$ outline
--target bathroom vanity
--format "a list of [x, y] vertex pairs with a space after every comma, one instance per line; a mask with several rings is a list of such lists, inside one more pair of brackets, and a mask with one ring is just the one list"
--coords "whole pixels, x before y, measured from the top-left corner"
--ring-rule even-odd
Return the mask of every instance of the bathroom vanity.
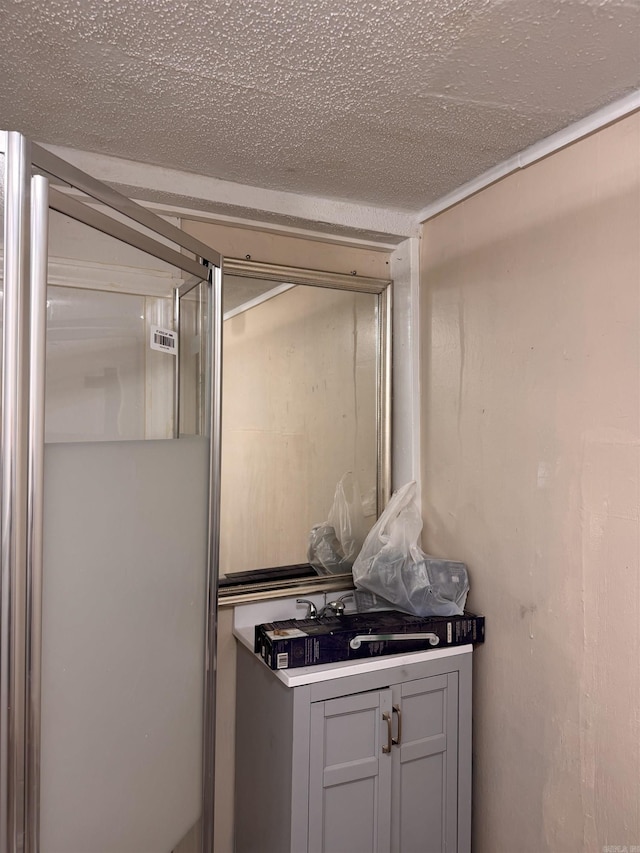
[[471, 795], [471, 709], [472, 645], [445, 648], [348, 663], [272, 671], [253, 653], [250, 630], [238, 630], [235, 820], [235, 853], [409, 853], [467, 853], [470, 849]]

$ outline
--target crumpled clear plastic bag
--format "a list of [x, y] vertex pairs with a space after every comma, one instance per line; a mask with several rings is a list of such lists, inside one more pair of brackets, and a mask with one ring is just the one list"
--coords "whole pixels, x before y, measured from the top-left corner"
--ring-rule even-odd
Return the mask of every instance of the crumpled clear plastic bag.
[[353, 573], [358, 609], [378, 609], [383, 605], [419, 616], [450, 616], [462, 614], [469, 588], [468, 573], [464, 563], [435, 558], [424, 553], [418, 543], [423, 524], [416, 498], [416, 482], [410, 482], [394, 493], [385, 510], [369, 533], [359, 554], [353, 565]]
[[359, 487], [351, 472], [347, 472], [337, 484], [332, 505], [325, 523], [314, 525], [309, 535], [308, 561], [319, 575], [349, 573], [366, 535], [366, 525]]

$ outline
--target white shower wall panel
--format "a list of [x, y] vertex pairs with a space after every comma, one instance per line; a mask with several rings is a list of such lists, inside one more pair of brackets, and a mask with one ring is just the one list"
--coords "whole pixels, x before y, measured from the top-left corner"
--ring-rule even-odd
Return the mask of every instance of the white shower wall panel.
[[42, 778], [41, 851], [48, 853], [168, 853], [200, 816], [206, 560], [208, 440], [203, 438], [173, 440], [47, 444], [45, 455], [45, 488], [42, 725]]
[[172, 301], [167, 298], [68, 287], [48, 286], [47, 297], [46, 438], [50, 442], [130, 440], [149, 438], [168, 438], [173, 435], [174, 355], [150, 349], [149, 343], [152, 325], [172, 328]]

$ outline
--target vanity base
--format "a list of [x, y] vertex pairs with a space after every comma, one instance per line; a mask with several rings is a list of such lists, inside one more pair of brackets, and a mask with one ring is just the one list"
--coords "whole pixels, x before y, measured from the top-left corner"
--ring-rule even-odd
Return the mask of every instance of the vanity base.
[[288, 687], [257, 656], [239, 644], [237, 672], [236, 784], [235, 851], [243, 853], [342, 853], [346, 850], [373, 853], [469, 853], [471, 821], [471, 648], [449, 649], [446, 656], [413, 662], [408, 654], [400, 665]]

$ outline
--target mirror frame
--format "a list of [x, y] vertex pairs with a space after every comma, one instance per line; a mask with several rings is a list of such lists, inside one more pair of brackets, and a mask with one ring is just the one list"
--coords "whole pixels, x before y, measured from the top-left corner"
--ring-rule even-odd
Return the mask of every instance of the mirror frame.
[[[280, 265], [243, 259], [225, 257], [223, 261], [223, 292], [225, 274], [272, 281], [279, 284], [303, 285], [374, 294], [378, 297], [376, 309], [377, 341], [376, 366], [377, 388], [376, 419], [377, 451], [377, 517], [381, 514], [389, 499], [391, 487], [391, 402], [392, 340], [392, 280], [373, 278]], [[352, 574], [294, 578], [232, 584], [219, 588], [218, 601], [220, 607], [228, 607], [243, 603], [282, 597], [342, 590], [353, 587]]]

